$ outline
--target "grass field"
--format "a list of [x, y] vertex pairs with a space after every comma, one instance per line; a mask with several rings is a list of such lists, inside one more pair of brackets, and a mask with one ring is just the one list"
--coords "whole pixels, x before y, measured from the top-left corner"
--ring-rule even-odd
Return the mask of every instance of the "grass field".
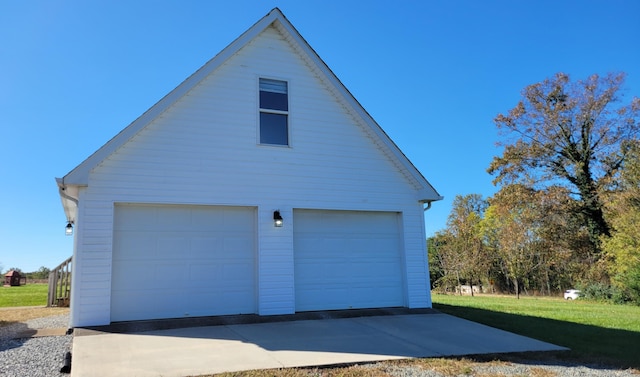
[[7, 307], [38, 306], [45, 306], [47, 302], [48, 284], [28, 284], [26, 285], [11, 287], [0, 286], [0, 308]]
[[580, 300], [574, 301], [566, 301], [559, 298], [523, 297], [519, 299], [509, 296], [458, 296], [433, 294], [434, 308], [442, 312], [540, 340], [567, 347], [573, 350], [564, 355], [567, 359], [604, 363], [623, 367], [640, 368], [640, 307], [605, 304]]
[[36, 318], [54, 315], [66, 314], [70, 310], [67, 308], [49, 308], [45, 307], [47, 299], [48, 289], [48, 284], [28, 284], [23, 286], [11, 287], [6, 287], [0, 286], [0, 327], [16, 322], [20, 322]]

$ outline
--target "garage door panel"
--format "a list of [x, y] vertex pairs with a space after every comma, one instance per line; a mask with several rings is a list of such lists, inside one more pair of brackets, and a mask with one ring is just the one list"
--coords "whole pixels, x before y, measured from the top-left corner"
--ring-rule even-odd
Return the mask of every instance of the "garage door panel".
[[190, 240], [191, 244], [189, 256], [193, 258], [219, 259], [230, 260], [243, 260], [252, 259], [256, 256], [254, 248], [255, 242], [253, 238], [248, 238], [246, 234], [243, 237], [234, 235], [226, 236], [222, 234], [215, 238], [211, 237], [207, 238], [195, 237]]
[[296, 263], [295, 270], [296, 276], [304, 277], [304, 279], [298, 279], [297, 283], [308, 285], [312, 283], [330, 282], [334, 279], [338, 279], [350, 273], [350, 266], [344, 263], [323, 261], [319, 258], [315, 258], [308, 261]]
[[220, 276], [222, 272], [222, 266], [218, 263], [205, 263], [204, 261], [200, 261], [200, 263], [196, 263], [189, 266], [189, 272], [188, 276], [190, 281], [194, 283], [198, 282], [201, 283], [205, 283], [217, 280], [216, 277]]
[[249, 283], [245, 277], [254, 273], [255, 269], [253, 264], [243, 263], [228, 263], [223, 266], [221, 275], [224, 280], [232, 282], [245, 286]]
[[161, 287], [172, 287], [183, 286], [182, 279], [175, 279], [175, 271], [181, 269], [181, 265], [176, 265], [171, 263], [165, 264], [158, 263], [151, 266], [147, 263], [142, 261], [126, 262], [127, 263], [118, 262], [113, 264], [113, 280], [118, 280], [118, 283], [112, 289], [117, 292], [126, 292], [130, 290], [155, 290]]
[[244, 213], [236, 211], [223, 211], [223, 223], [225, 228], [234, 229], [242, 228], [248, 221], [254, 221], [254, 215], [250, 213]]
[[126, 237], [114, 240], [114, 249], [117, 248], [122, 250], [127, 254], [122, 255], [122, 259], [134, 260], [137, 259], [144, 259], [148, 258], [148, 253], [150, 248], [149, 246], [157, 241], [150, 233], [132, 232], [126, 232], [128, 233]]
[[[349, 300], [350, 293], [348, 289], [344, 287], [325, 287], [321, 289], [309, 288], [305, 289], [305, 295], [296, 295], [296, 308], [303, 308], [296, 311], [315, 310], [323, 310], [321, 309], [304, 309], [307, 308], [314, 308], [318, 306], [317, 297], [325, 297], [322, 304], [327, 307], [337, 307], [342, 306], [345, 301]], [[345, 307], [341, 307], [341, 309], [349, 309], [349, 305]]]
[[[391, 237], [383, 235], [377, 234], [378, 235], [373, 235], [365, 239], [357, 239], [353, 241], [357, 246], [358, 250], [365, 252], [373, 249], [378, 250], [398, 250], [398, 237]], [[384, 254], [383, 256], [389, 258], [393, 258], [393, 256], [389, 254]], [[375, 254], [376, 257], [380, 257], [381, 255]]]
[[352, 303], [353, 308], [369, 308], [371, 297], [376, 297], [377, 301], [377, 307], [394, 307], [398, 306], [397, 300], [393, 299], [391, 295], [396, 293], [382, 290], [378, 288], [372, 291], [372, 290], [363, 289], [357, 292], [351, 294], [356, 297]]
[[[219, 292], [213, 292], [199, 293], [195, 292], [189, 295], [190, 300], [187, 306], [189, 309], [187, 313], [191, 316], [205, 316], [210, 315], [210, 302], [225, 302], [224, 295]], [[220, 315], [225, 314], [230, 314], [221, 309]]]
[[190, 229], [196, 232], [216, 232], [224, 228], [224, 223], [223, 212], [225, 211], [219, 211], [221, 212], [219, 216], [211, 216], [209, 209], [203, 208], [195, 208], [192, 212], [187, 223], [190, 225]]
[[296, 249], [300, 249], [305, 250], [305, 256], [304, 260], [311, 260], [315, 259], [320, 260], [326, 260], [332, 256], [339, 257], [342, 253], [342, 249], [344, 245], [344, 241], [327, 239], [316, 238], [304, 239], [305, 235], [300, 235], [296, 234], [296, 246], [295, 244]]
[[[153, 308], [156, 318], [170, 318], [174, 316], [177, 308], [184, 308], [187, 304], [187, 296], [180, 296], [180, 291], [168, 289], [163, 292], [155, 292], [151, 293], [146, 290], [136, 290], [124, 291], [119, 295], [123, 298], [112, 302], [112, 312], [121, 313], [126, 312], [129, 320], [137, 320], [148, 319], [148, 314], [149, 308]], [[137, 302], [135, 306], [128, 304], [133, 301]]]
[[247, 235], [241, 236], [228, 235], [230, 236], [223, 238], [222, 251], [228, 258], [244, 259], [249, 257], [253, 257], [254, 253], [253, 246], [254, 242], [253, 238], [249, 239], [245, 236]]
[[176, 259], [176, 252], [183, 253], [187, 250], [189, 250], [189, 238], [182, 235], [163, 235], [158, 236], [156, 242], [156, 246], [154, 249], [153, 257], [157, 259]]
[[362, 232], [368, 232], [373, 228], [377, 228], [377, 234], [386, 234], [392, 236], [397, 235], [397, 219], [394, 213], [384, 212], [333, 211], [296, 210], [296, 232], [315, 234], [319, 233], [330, 234], [350, 234]]
[[294, 254], [296, 311], [400, 306], [404, 305], [401, 253], [400, 225], [397, 213], [381, 212], [294, 210]]
[[[149, 268], [147, 264], [143, 262], [135, 262], [123, 263], [113, 262], [113, 270], [112, 279], [120, 281], [122, 286], [131, 289], [152, 289], [162, 280], [156, 277], [158, 275], [153, 271], [148, 271]], [[127, 289], [120, 288], [119, 291], [126, 291]], [[141, 274], [140, 271], [143, 271], [146, 270], [144, 274]]]
[[[154, 274], [151, 276], [158, 282], [163, 282], [162, 286], [167, 286], [171, 284], [176, 284], [172, 281], [178, 281], [181, 279], [175, 279], [181, 275], [176, 275], [176, 271], [180, 271], [180, 265], [176, 266], [174, 263], [161, 261], [153, 266], [153, 270]], [[175, 268], [178, 267], [178, 270]]]
[[166, 206], [162, 207], [157, 207], [153, 209], [154, 218], [152, 219], [155, 226], [152, 230], [156, 231], [156, 230], [180, 232], [188, 232], [192, 230], [194, 224], [191, 220], [192, 215], [198, 209], [194, 209], [185, 211], [184, 207], [178, 206]]
[[136, 231], [153, 230], [158, 227], [155, 220], [155, 217], [147, 211], [127, 211], [127, 213], [116, 210], [114, 214], [114, 230], [119, 231]]
[[191, 239], [190, 244], [189, 257], [193, 259], [198, 259], [200, 258], [207, 259], [211, 258], [214, 253], [222, 248], [223, 242], [223, 237], [208, 237], [196, 236]]
[[296, 284], [311, 284], [320, 283], [323, 281], [326, 274], [324, 266], [317, 266], [317, 264], [309, 263], [296, 263], [295, 270], [295, 275], [305, 275], [304, 283], [301, 281], [296, 281]]
[[186, 316], [255, 313], [257, 305], [256, 295], [255, 212], [254, 208], [234, 207], [130, 205], [117, 205], [115, 213], [112, 288], [112, 321], [158, 318], [174, 318]]

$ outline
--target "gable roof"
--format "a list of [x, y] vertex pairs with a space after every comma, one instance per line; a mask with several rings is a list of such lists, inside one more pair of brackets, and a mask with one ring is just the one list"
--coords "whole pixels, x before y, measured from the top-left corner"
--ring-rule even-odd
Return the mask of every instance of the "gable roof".
[[419, 189], [417, 200], [424, 202], [429, 202], [443, 199], [424, 177], [354, 97], [319, 56], [299, 33], [278, 8], [274, 8], [265, 16], [257, 22], [199, 69], [149, 109], [61, 179], [57, 179], [64, 207], [68, 217], [73, 217], [67, 210], [69, 200], [77, 203], [72, 192], [66, 188], [88, 185], [89, 172], [123, 145], [151, 122], [165, 111], [246, 45], [271, 25], [275, 26], [303, 57], [320, 75], [326, 82], [336, 97], [364, 123], [366, 129], [375, 136], [376, 141], [412, 181]]

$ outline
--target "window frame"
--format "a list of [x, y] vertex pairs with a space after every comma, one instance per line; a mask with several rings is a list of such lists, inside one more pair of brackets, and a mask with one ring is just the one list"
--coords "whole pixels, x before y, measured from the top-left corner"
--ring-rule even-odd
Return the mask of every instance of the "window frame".
[[[290, 86], [291, 81], [287, 79], [261, 75], [257, 77], [256, 84], [257, 82], [257, 106], [258, 110], [257, 115], [257, 144], [262, 146], [285, 147], [291, 147], [291, 139], [290, 124], [291, 126], [290, 118], [291, 113], [290, 104]], [[281, 110], [261, 107], [261, 80], [268, 80], [282, 82], [286, 84], [286, 106], [287, 110]], [[274, 143], [270, 143], [262, 142], [261, 132], [262, 134], [262, 122], [261, 118], [263, 113], [265, 114], [284, 115], [286, 122], [286, 144]]]

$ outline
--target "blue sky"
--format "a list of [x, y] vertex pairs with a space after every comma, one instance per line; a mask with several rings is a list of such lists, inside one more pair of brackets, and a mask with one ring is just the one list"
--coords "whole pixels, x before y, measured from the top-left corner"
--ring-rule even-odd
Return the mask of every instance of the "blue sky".
[[64, 235], [65, 218], [53, 178], [63, 176], [120, 131], [272, 9], [276, 5], [409, 158], [445, 198], [425, 214], [428, 235], [444, 227], [455, 195], [477, 193], [486, 197], [496, 192], [485, 169], [500, 150], [495, 147], [498, 136], [492, 118], [516, 105], [522, 88], [563, 71], [578, 79], [594, 73], [627, 72], [625, 97], [640, 96], [640, 0], [526, 1], [272, 1], [90, 1], [0, 1], [0, 172], [4, 184], [0, 185], [0, 260], [3, 270], [14, 266], [30, 272], [44, 266], [52, 268], [72, 254], [72, 238]]

